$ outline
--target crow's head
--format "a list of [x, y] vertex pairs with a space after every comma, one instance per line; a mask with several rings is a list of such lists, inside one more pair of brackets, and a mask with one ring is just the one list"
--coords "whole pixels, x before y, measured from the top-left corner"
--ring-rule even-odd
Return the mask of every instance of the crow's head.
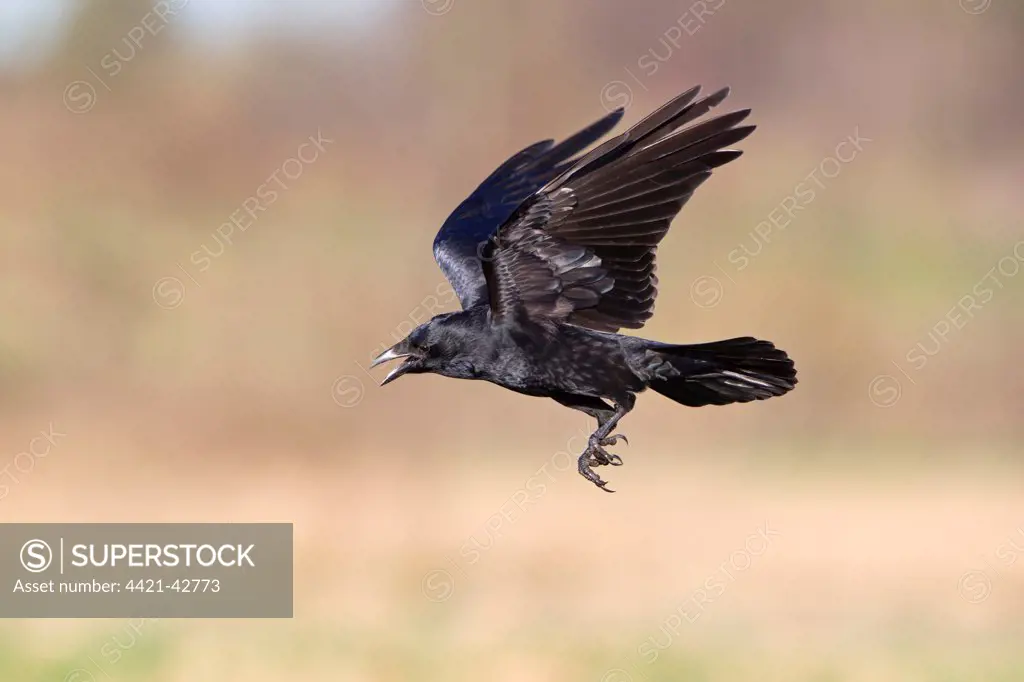
[[382, 353], [372, 361], [370, 368], [392, 360], [403, 359], [402, 363], [390, 371], [380, 385], [385, 385], [405, 374], [426, 373], [430, 372], [450, 376], [457, 376], [461, 373], [463, 362], [460, 361], [461, 337], [455, 320], [449, 320], [450, 314], [438, 316], [413, 330], [407, 337]]

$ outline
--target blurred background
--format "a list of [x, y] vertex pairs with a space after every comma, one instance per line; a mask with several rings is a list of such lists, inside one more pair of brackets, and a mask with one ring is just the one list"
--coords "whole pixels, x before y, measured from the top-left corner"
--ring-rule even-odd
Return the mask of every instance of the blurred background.
[[[671, 0], [601, 3], [582, 0], [7, 0], [0, 8], [0, 246], [3, 323], [0, 327], [0, 520], [13, 521], [292, 521], [296, 532], [295, 619], [284, 621], [25, 621], [0, 624], [0, 678], [20, 682], [287, 680], [596, 680], [943, 681], [1024, 679], [1024, 498], [1020, 495], [1024, 324], [1023, 127], [1024, 6], [1005, 0], [824, 1]], [[624, 467], [600, 471], [618, 493], [606, 496], [578, 477], [572, 465], [592, 424], [575, 412], [482, 384], [418, 375], [379, 390], [370, 358], [455, 300], [431, 258], [430, 241], [447, 214], [506, 157], [535, 140], [565, 137], [618, 105], [627, 107], [627, 126], [693, 84], [733, 87], [728, 106], [753, 108], [758, 130], [687, 206], [660, 249], [659, 310], [642, 335], [683, 344], [750, 334], [772, 340], [796, 359], [801, 384], [785, 399], [697, 411], [645, 394], [625, 424]]]

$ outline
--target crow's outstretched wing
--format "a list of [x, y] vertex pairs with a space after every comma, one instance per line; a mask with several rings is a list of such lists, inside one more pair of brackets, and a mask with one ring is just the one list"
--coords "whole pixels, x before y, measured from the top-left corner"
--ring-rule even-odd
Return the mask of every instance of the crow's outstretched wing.
[[738, 157], [742, 152], [725, 148], [745, 138], [755, 127], [737, 125], [747, 117], [749, 110], [737, 111], [684, 128], [726, 99], [728, 88], [698, 100], [699, 86], [679, 96], [624, 133], [596, 147], [522, 204], [489, 242], [482, 256], [491, 309], [498, 319], [521, 311], [530, 317], [553, 319], [599, 330], [641, 327], [652, 316], [656, 294], [655, 251], [675, 216], [697, 188], [716, 168]]
[[452, 286], [464, 309], [488, 300], [487, 287], [482, 267], [481, 256], [485, 244], [521, 203], [556, 177], [575, 165], [577, 161], [574, 157], [610, 131], [622, 117], [624, 110], [618, 109], [557, 145], [551, 140], [539, 142], [524, 149], [510, 158], [491, 174], [447, 219], [436, 236], [433, 245], [435, 259]]

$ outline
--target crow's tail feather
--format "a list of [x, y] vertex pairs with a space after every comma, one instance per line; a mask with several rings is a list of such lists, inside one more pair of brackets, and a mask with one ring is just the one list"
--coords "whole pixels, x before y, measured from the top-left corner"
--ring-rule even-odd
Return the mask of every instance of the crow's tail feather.
[[693, 345], [656, 344], [649, 349], [657, 352], [664, 363], [648, 385], [653, 390], [679, 403], [689, 406], [719, 405], [765, 399], [782, 395], [791, 390], [797, 382], [794, 364], [783, 350], [778, 349], [770, 342], [747, 337], [743, 337], [710, 343]]

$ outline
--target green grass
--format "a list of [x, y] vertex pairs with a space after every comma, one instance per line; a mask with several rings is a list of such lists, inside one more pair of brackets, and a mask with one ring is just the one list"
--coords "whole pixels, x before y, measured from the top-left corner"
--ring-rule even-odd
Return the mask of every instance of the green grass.
[[174, 637], [157, 631], [158, 623], [144, 623], [137, 632], [132, 630], [128, 620], [121, 622], [104, 622], [103, 626], [90, 627], [87, 633], [79, 637], [31, 636], [10, 627], [0, 638], [0, 679], [21, 682], [92, 682], [96, 680], [154, 681], [159, 679], [158, 674], [168, 663]]
[[[593, 680], [597, 682], [704, 682], [753, 679], [775, 682], [1009, 682], [1024, 679], [1024, 654], [1014, 637], [976, 638], [946, 634], [928, 638], [897, 628], [837, 640], [788, 641], [783, 645], [751, 641], [742, 627], [735, 637], [724, 631], [693, 635], [683, 630], [668, 645], [662, 632], [657, 658], [638, 654], [636, 647], [656, 633], [620, 632], [580, 633], [550, 625], [521, 631], [502, 641], [475, 644], [446, 637], [445, 632], [411, 627], [408, 622], [375, 632], [357, 632], [340, 623], [332, 626], [291, 621], [271, 625], [230, 621], [210, 623], [164, 621], [132, 640], [127, 624], [105, 622], [76, 637], [31, 636], [8, 627], [0, 640], [0, 679], [21, 682], [93, 682], [100, 679], [127, 682], [261, 680], [458, 680], [505, 679], [514, 670], [534, 680]], [[116, 661], [110, 647], [116, 639], [125, 645]]]

